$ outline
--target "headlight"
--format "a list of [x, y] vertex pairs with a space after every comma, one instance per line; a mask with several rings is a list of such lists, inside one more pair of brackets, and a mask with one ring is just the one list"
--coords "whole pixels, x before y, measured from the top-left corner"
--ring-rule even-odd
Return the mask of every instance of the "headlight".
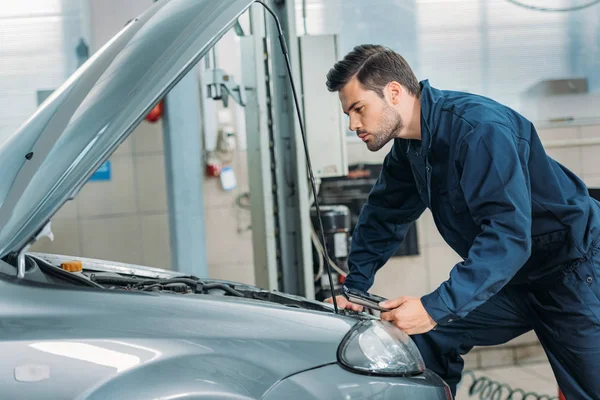
[[376, 375], [399, 376], [415, 375], [423, 372], [425, 368], [424, 362], [418, 349], [409, 336], [389, 322], [377, 320], [367, 320], [358, 323], [343, 340], [338, 350], [338, 360], [344, 366], [358, 372]]

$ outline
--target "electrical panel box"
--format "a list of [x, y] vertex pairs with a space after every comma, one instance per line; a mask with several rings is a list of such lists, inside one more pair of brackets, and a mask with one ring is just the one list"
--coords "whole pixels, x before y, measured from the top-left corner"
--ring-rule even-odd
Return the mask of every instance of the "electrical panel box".
[[305, 126], [313, 171], [316, 178], [347, 176], [348, 172], [347, 149], [346, 140], [346, 122], [337, 93], [330, 93], [326, 86], [326, 74], [340, 58], [338, 53], [339, 49], [337, 35], [320, 35], [318, 36], [305, 36], [299, 37], [300, 60]]

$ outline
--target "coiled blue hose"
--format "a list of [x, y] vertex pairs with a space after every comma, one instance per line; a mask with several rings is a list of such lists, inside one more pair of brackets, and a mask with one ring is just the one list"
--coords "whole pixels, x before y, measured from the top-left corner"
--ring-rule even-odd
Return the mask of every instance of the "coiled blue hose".
[[553, 396], [531, 392], [527, 392], [521, 388], [513, 389], [510, 385], [498, 382], [484, 375], [479, 377], [477, 377], [473, 371], [465, 371], [463, 374], [463, 379], [460, 384], [466, 384], [465, 379], [468, 377], [472, 379], [468, 392], [470, 397], [477, 398], [477, 397], [482, 400], [558, 400], [558, 396]]

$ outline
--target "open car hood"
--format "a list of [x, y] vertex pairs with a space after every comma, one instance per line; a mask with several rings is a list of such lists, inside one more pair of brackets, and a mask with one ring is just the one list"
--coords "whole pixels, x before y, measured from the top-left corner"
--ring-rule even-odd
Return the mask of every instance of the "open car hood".
[[253, 0], [160, 0], [139, 17], [131, 22], [82, 66], [40, 106], [36, 112], [13, 134], [0, 139], [0, 238], [0, 257], [21, 250], [38, 235], [55, 212], [69, 199], [73, 198], [94, 172], [119, 146], [152, 108], [198, 61], [231, 27], [239, 16], [252, 4]]

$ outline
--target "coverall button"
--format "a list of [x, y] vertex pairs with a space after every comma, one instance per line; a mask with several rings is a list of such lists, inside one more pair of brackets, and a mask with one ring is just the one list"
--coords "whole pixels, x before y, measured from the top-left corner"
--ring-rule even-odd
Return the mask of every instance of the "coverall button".
[[587, 284], [592, 283], [593, 279], [590, 275], [588, 278], [587, 276], [587, 283], [589, 283]]

